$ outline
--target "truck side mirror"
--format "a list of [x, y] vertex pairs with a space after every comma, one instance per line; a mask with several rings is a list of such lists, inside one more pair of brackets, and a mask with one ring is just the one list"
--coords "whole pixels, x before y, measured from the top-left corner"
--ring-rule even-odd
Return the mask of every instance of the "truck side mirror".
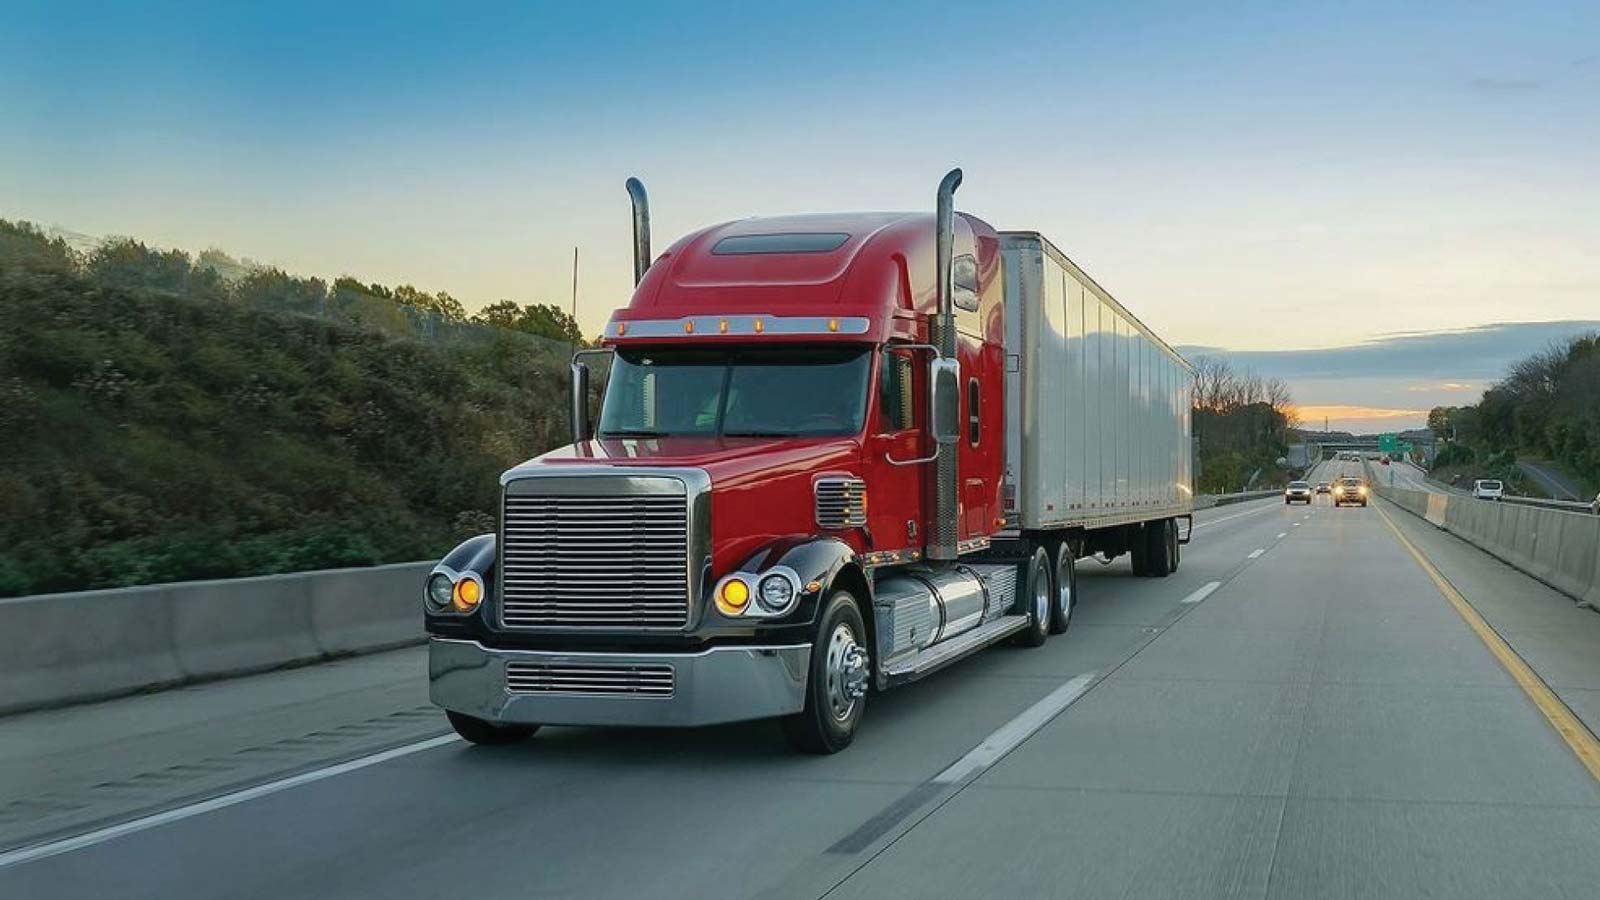
[[569, 413], [572, 441], [576, 443], [589, 439], [592, 434], [588, 401], [590, 382], [590, 370], [586, 364], [574, 361], [571, 365], [571, 381]]
[[933, 437], [938, 445], [950, 445], [959, 442], [961, 432], [960, 409], [960, 388], [959, 361], [953, 358], [935, 358], [930, 361], [929, 375], [931, 390], [930, 404]]

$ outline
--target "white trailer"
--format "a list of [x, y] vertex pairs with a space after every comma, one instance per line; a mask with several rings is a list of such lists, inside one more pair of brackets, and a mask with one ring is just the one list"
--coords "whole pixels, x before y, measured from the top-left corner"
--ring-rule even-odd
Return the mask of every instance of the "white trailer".
[[1177, 519], [1193, 513], [1191, 440], [1192, 366], [1046, 239], [1036, 232], [1001, 232], [1005, 284], [1007, 468], [1004, 496], [1009, 526], [1026, 533], [1082, 531], [1079, 544], [1084, 554], [1133, 546], [1126, 526]]

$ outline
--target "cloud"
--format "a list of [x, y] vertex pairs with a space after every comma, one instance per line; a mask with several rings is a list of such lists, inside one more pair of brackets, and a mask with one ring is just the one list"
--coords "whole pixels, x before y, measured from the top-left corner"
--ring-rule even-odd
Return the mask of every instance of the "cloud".
[[1580, 334], [1600, 331], [1600, 320], [1570, 320], [1566, 321], [1501, 323], [1439, 332], [1408, 332], [1384, 335], [1356, 345], [1306, 350], [1234, 351], [1214, 347], [1182, 346], [1177, 349], [1187, 357], [1213, 356], [1265, 376], [1289, 380], [1361, 378], [1413, 382], [1462, 384], [1494, 381], [1504, 376], [1511, 363]]
[[1487, 77], [1477, 77], [1469, 80], [1464, 84], [1469, 91], [1480, 93], [1501, 94], [1523, 94], [1538, 90], [1543, 86], [1543, 82], [1530, 79]]
[[1325, 418], [1339, 421], [1362, 420], [1414, 419], [1420, 416], [1426, 417], [1428, 410], [1400, 409], [1351, 405], [1333, 404], [1331, 405], [1310, 405], [1297, 407], [1296, 411], [1303, 422], [1310, 422]]
[[1478, 385], [1467, 383], [1448, 381], [1435, 384], [1420, 384], [1410, 385], [1405, 388], [1406, 392], [1421, 393], [1475, 391], [1482, 389]]

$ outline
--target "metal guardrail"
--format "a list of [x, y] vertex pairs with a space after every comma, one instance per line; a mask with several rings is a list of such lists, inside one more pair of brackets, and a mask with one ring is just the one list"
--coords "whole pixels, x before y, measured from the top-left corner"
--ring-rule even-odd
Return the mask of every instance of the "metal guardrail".
[[1546, 508], [1580, 512], [1594, 512], [1593, 504], [1580, 501], [1572, 501], [1538, 498], [1507, 494], [1501, 499], [1506, 502]]

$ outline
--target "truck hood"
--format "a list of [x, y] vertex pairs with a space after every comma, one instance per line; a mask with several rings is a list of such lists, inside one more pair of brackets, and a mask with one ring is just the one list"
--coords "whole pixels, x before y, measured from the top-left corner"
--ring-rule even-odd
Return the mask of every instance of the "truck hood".
[[675, 436], [658, 438], [595, 439], [561, 447], [523, 463], [503, 474], [502, 483], [530, 474], [550, 474], [561, 466], [677, 466], [701, 468], [711, 477], [714, 490], [736, 486], [758, 475], [764, 480], [851, 464], [859, 458], [859, 439], [855, 437], [733, 438]]

